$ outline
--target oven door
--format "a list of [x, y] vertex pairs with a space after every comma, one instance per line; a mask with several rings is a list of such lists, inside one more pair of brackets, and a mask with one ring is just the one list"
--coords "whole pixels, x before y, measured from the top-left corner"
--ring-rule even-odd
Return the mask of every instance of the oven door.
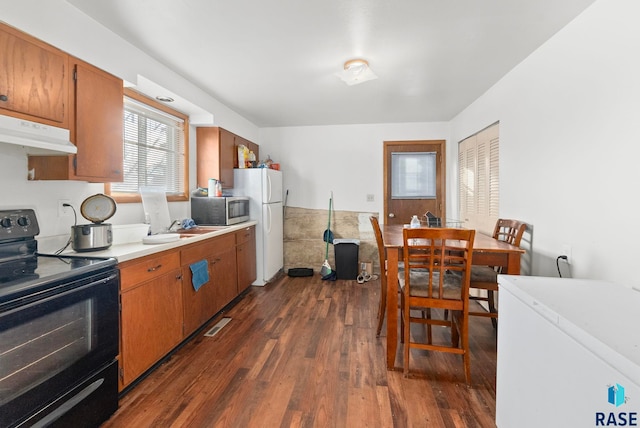
[[[0, 427], [15, 426], [25, 423], [31, 425], [56, 410], [51, 404], [56, 402], [113, 362], [118, 352], [118, 302], [119, 274], [117, 270], [111, 269], [99, 274], [59, 282], [43, 291], [0, 304]], [[116, 390], [107, 392], [100, 399], [114, 401], [117, 408], [117, 372], [111, 371], [116, 378], [106, 383], [115, 385]], [[63, 405], [70, 409], [73, 405], [86, 406], [86, 402], [79, 403], [82, 399], [76, 398]], [[55, 417], [61, 417], [67, 410]], [[51, 409], [44, 413], [43, 408]]]

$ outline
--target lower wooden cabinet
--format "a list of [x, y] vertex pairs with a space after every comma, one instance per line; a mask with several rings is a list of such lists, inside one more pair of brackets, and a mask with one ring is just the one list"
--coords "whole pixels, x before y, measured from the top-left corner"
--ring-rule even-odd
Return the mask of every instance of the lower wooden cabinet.
[[242, 293], [247, 288], [257, 279], [256, 256], [255, 226], [251, 226], [236, 232], [237, 277], [238, 294]]
[[[235, 238], [233, 234], [229, 234], [213, 238], [202, 243], [192, 245], [182, 250], [181, 259], [183, 278], [182, 288], [183, 292], [184, 332], [185, 337], [189, 335], [212, 317], [225, 305], [237, 296], [236, 262], [235, 251]], [[191, 265], [204, 260], [207, 260], [209, 281], [200, 286], [197, 291], [194, 286]]]
[[[183, 337], [182, 321], [183, 315], [182, 301], [181, 274], [177, 257], [148, 257], [140, 262], [121, 269], [121, 312], [120, 365], [120, 391], [128, 385], [179, 344]], [[130, 282], [129, 278], [141, 278], [145, 278], [140, 282]]]
[[216, 312], [222, 309], [238, 295], [237, 291], [236, 256], [235, 247], [230, 247], [225, 251], [216, 255], [212, 261], [212, 268], [213, 282], [215, 286], [216, 294]]
[[[256, 279], [255, 241], [255, 225], [244, 229], [216, 236], [205, 240], [120, 264], [121, 278], [121, 295], [120, 382], [119, 386], [121, 391], [154, 365], [234, 299]], [[191, 266], [206, 260], [209, 279], [195, 290]]]

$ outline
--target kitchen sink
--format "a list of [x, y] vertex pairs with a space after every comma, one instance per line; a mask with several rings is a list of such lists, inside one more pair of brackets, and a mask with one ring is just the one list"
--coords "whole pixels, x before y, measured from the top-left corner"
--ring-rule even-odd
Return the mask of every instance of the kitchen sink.
[[174, 232], [179, 234], [181, 238], [187, 238], [197, 236], [204, 234], [226, 229], [229, 226], [198, 226], [188, 229], [179, 229]]

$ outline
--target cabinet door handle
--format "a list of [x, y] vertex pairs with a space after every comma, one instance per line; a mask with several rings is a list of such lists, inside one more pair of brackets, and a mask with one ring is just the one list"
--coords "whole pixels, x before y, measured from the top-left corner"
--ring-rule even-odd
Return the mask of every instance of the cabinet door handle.
[[148, 268], [148, 272], [153, 272], [159, 270], [162, 266], [162, 264], [161, 264], [157, 265], [158, 266]]
[[8, 96], [3, 94], [1, 95], [0, 96], [0, 101], [6, 102], [7, 100], [8, 102]]

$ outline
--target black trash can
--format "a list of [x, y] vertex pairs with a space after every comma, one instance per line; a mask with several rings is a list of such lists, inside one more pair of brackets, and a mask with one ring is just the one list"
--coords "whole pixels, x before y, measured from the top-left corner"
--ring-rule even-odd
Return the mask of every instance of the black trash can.
[[355, 239], [334, 239], [333, 242], [335, 254], [335, 270], [338, 279], [356, 280], [358, 275], [358, 264], [359, 244], [359, 240]]

